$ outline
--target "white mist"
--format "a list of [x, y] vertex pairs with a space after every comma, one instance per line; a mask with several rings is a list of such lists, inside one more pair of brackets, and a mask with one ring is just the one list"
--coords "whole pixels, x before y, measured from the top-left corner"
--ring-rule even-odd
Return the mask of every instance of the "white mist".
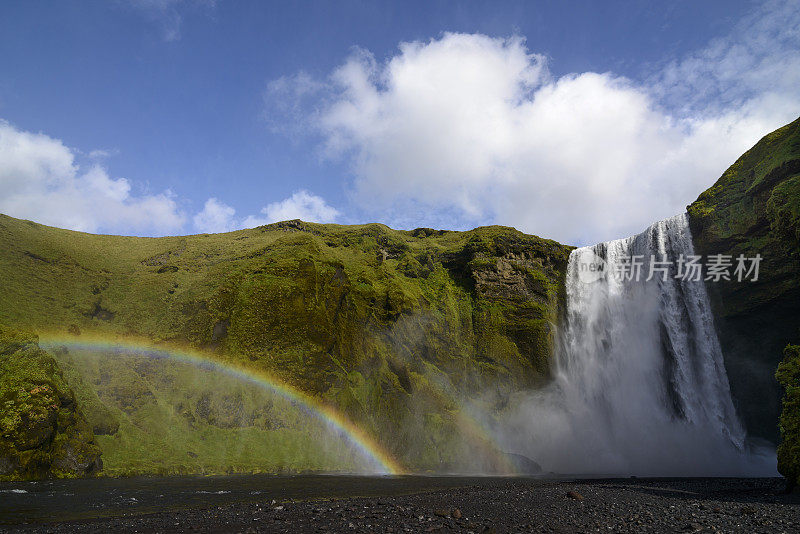
[[[694, 255], [686, 214], [658, 222], [639, 235], [578, 249], [571, 254], [566, 278], [567, 318], [559, 335], [553, 381], [547, 388], [515, 399], [515, 405], [498, 436], [508, 450], [529, 456], [551, 472], [614, 475], [692, 476], [776, 475], [774, 450], [753, 449], [736, 414], [704, 282], [675, 278], [678, 257]], [[626, 280], [608, 274], [622, 261], [634, 255], [645, 256], [641, 279]], [[659, 272], [647, 282], [651, 254], [672, 264], [666, 281]], [[606, 275], [588, 277], [579, 270], [598, 256], [605, 261]]]

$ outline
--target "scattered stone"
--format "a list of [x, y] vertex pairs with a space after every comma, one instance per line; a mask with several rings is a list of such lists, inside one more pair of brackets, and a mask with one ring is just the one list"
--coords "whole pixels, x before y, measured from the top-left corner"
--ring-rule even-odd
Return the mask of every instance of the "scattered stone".
[[[380, 503], [370, 497], [344, 497], [330, 501], [282, 501], [269, 506], [269, 501], [253, 502], [221, 502], [225, 494], [209, 496], [203, 507], [165, 511], [139, 516], [116, 516], [88, 521], [78, 520], [13, 526], [11, 531], [27, 534], [66, 534], [71, 532], [129, 534], [145, 532], [189, 531], [210, 532], [267, 532], [299, 534], [325, 532], [392, 532], [396, 533], [443, 532], [602, 532], [777, 532], [794, 532], [800, 521], [800, 497], [778, 493], [784, 482], [780, 479], [689, 479], [675, 480], [641, 479], [634, 484], [625, 478], [612, 481], [583, 481], [581, 487], [589, 491], [591, 506], [578, 506], [568, 501], [577, 500], [574, 483], [525, 479], [489, 479], [473, 485], [398, 496]], [[0, 512], [7, 498], [24, 499], [27, 494], [1, 493]], [[471, 517], [468, 521], [461, 510], [452, 506], [455, 501], [468, 509]], [[154, 496], [137, 495], [142, 506]], [[15, 484], [0, 484], [0, 491], [19, 487]], [[121, 513], [129, 513], [127, 494]], [[279, 505], [285, 509], [268, 513]], [[160, 503], [170, 498], [158, 495]], [[31, 502], [41, 502], [31, 494]]]

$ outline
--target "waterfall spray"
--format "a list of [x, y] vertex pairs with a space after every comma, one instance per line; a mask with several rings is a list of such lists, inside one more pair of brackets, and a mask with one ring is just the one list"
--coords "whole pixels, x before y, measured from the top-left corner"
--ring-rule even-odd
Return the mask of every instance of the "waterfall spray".
[[[545, 469], [561, 473], [664, 475], [709, 475], [774, 474], [774, 461], [767, 452], [752, 453], [734, 407], [704, 281], [679, 276], [680, 259], [695, 255], [686, 214], [655, 223], [640, 235], [573, 250], [566, 277], [567, 317], [558, 337], [553, 382], [546, 388], [520, 399], [504, 438], [510, 448], [537, 460]], [[643, 258], [638, 277], [632, 271], [616, 277], [631, 257]]]

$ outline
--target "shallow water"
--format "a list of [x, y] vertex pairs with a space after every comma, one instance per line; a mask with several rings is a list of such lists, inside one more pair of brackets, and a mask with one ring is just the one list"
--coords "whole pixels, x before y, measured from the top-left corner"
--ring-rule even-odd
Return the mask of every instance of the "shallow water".
[[268, 504], [273, 501], [300, 500], [356, 496], [386, 496], [430, 490], [468, 486], [488, 479], [484, 477], [403, 476], [381, 477], [334, 475], [233, 475], [229, 476], [196, 476], [86, 479], [7, 483], [0, 483], [0, 525], [62, 521], [144, 514], [167, 510], [176, 510], [186, 508], [204, 508], [242, 502], [258, 502]]

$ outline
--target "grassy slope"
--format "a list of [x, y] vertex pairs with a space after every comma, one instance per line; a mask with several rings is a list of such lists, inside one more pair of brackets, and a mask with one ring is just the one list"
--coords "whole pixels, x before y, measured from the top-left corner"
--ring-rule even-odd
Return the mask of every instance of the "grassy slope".
[[[506, 391], [537, 383], [547, 376], [555, 323], [564, 297], [562, 280], [570, 248], [504, 227], [486, 227], [467, 232], [395, 231], [378, 224], [358, 226], [318, 225], [295, 221], [224, 234], [151, 239], [95, 235], [65, 231], [0, 215], [0, 273], [5, 285], [0, 297], [0, 323], [25, 326], [42, 332], [143, 337], [157, 342], [182, 344], [271, 372], [292, 385], [340, 409], [409, 466], [416, 469], [458, 468], [475, 453], [460, 449], [459, 400], [486, 386], [497, 387], [499, 406]], [[104, 384], [87, 378], [78, 387], [94, 422], [105, 421], [117, 432], [97, 438], [118, 472], [152, 471], [166, 460], [149, 458], [150, 451], [136, 447], [118, 399], [105, 394]], [[198, 466], [197, 460], [170, 463], [172, 470], [221, 470], [221, 460]], [[92, 377], [92, 368], [72, 358], [72, 377]], [[153, 374], [139, 377], [159, 397]], [[191, 392], [182, 401], [195, 414], [198, 405]], [[175, 406], [181, 398], [161, 399], [152, 406]], [[306, 466], [289, 462], [293, 468], [317, 466], [311, 460]], [[185, 458], [189, 444], [176, 453]], [[162, 420], [155, 411], [149, 421]]]
[[734, 163], [717, 182], [688, 207], [696, 250], [701, 254], [743, 254], [747, 257], [762, 256], [759, 281], [754, 283], [723, 282], [708, 285], [714, 308], [733, 393], [748, 428], [752, 433], [776, 441], [778, 437], [776, 421], [780, 410], [780, 390], [774, 378], [774, 372], [786, 344], [800, 341], [800, 118], [766, 136]]

